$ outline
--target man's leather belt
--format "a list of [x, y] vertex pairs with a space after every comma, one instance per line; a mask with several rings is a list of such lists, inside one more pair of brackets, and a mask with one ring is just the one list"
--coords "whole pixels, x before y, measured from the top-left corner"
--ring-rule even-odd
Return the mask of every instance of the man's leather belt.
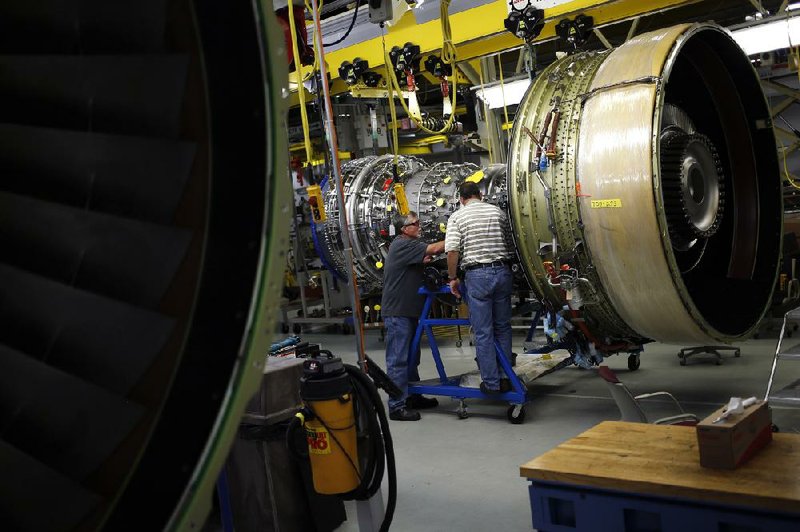
[[466, 271], [480, 268], [497, 267], [509, 265], [509, 261], [494, 261], [489, 263], [479, 263], [467, 265], [462, 268]]

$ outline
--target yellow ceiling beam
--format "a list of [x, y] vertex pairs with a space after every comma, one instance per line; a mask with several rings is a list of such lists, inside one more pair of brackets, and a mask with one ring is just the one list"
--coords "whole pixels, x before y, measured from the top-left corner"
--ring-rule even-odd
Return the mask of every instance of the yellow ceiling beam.
[[[503, 24], [507, 14], [507, 0], [495, 0], [494, 2], [450, 15], [453, 41], [457, 46], [459, 61], [466, 60], [520, 46], [522, 41], [506, 31]], [[595, 25], [600, 26], [651, 13], [699, 2], [701, 0], [650, 0], [646, 3], [639, 0], [575, 0], [553, 8], [545, 10], [546, 24], [537, 41], [544, 41], [555, 37], [555, 23], [566, 17], [571, 17], [581, 13], [593, 16]], [[442, 44], [440, 21], [436, 19], [423, 24], [417, 24], [412, 11], [408, 11], [397, 25], [389, 27], [386, 37], [386, 47], [402, 46], [407, 42], [412, 42], [420, 46], [423, 54], [440, 49]], [[358, 57], [367, 60], [372, 70], [384, 64], [381, 38], [376, 38], [326, 54], [326, 60], [334, 73], [342, 62]]]
[[[476, 58], [519, 47], [522, 41], [506, 31], [503, 24], [507, 14], [507, 0], [497, 0], [450, 16], [453, 41], [457, 46], [459, 61], [470, 61]], [[593, 16], [595, 26], [608, 25], [641, 16], [699, 2], [703, 0], [650, 0], [646, 3], [639, 0], [575, 0], [558, 6], [545, 10], [546, 24], [536, 42], [541, 42], [555, 38], [555, 25], [562, 19], [580, 14]], [[388, 51], [394, 46], [402, 46], [408, 41], [420, 46], [423, 55], [441, 49], [442, 38], [439, 18], [422, 24], [417, 24], [413, 12], [409, 10], [396, 25], [388, 27], [386, 38], [386, 47]], [[384, 75], [386, 71], [382, 67], [384, 60], [381, 38], [379, 37], [325, 54], [325, 60], [331, 74], [335, 79], [331, 89], [334, 94], [347, 91], [348, 87], [340, 79], [335, 77], [342, 62], [359, 57], [368, 61], [371, 69]], [[297, 93], [293, 91], [290, 105], [297, 105]]]

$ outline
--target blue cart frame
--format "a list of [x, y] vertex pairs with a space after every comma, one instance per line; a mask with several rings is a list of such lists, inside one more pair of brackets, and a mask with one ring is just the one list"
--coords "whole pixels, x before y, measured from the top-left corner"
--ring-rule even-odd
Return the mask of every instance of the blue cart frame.
[[409, 382], [408, 394], [423, 394], [453, 397], [460, 400], [458, 415], [462, 419], [468, 417], [465, 399], [474, 398], [507, 401], [510, 405], [507, 415], [511, 423], [518, 424], [524, 420], [524, 406], [529, 400], [527, 389], [512, 368], [510, 354], [504, 357], [502, 348], [496, 338], [494, 344], [498, 362], [511, 382], [512, 391], [488, 395], [477, 388], [463, 387], [459, 385], [461, 375], [450, 377], [446, 373], [432, 328], [434, 326], [443, 326], [470, 325], [470, 320], [466, 318], [430, 318], [429, 316], [433, 301], [438, 294], [451, 294], [449, 286], [443, 286], [433, 292], [423, 285], [417, 293], [427, 296], [409, 352], [409, 371], [418, 364], [417, 355], [423, 331], [427, 334], [428, 340], [439, 377], [437, 385], [429, 381]]

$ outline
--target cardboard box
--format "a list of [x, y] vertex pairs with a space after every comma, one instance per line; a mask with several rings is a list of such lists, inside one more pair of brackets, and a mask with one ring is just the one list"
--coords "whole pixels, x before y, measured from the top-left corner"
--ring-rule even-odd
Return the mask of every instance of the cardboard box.
[[759, 401], [745, 409], [743, 413], [731, 416], [717, 423], [712, 422], [724, 412], [725, 406], [719, 409], [698, 424], [696, 428], [700, 458], [700, 463], [703, 467], [727, 469], [733, 469], [744, 462], [752, 456], [760, 449], [772, 440], [772, 425], [771, 414], [766, 402]]

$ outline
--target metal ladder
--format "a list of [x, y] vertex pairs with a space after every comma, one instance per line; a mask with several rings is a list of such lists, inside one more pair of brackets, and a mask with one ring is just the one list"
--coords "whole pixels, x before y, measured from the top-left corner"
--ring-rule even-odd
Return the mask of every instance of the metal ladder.
[[782, 344], [785, 336], [791, 337], [791, 330], [796, 328], [795, 324], [800, 323], [800, 308], [786, 312], [784, 317], [767, 387], [765, 398], [771, 405], [776, 405], [792, 407], [800, 407], [800, 379], [797, 379], [781, 389], [776, 391], [772, 391], [773, 382], [776, 372], [779, 359], [800, 361], [800, 343], [789, 348], [785, 351], [782, 351]]

